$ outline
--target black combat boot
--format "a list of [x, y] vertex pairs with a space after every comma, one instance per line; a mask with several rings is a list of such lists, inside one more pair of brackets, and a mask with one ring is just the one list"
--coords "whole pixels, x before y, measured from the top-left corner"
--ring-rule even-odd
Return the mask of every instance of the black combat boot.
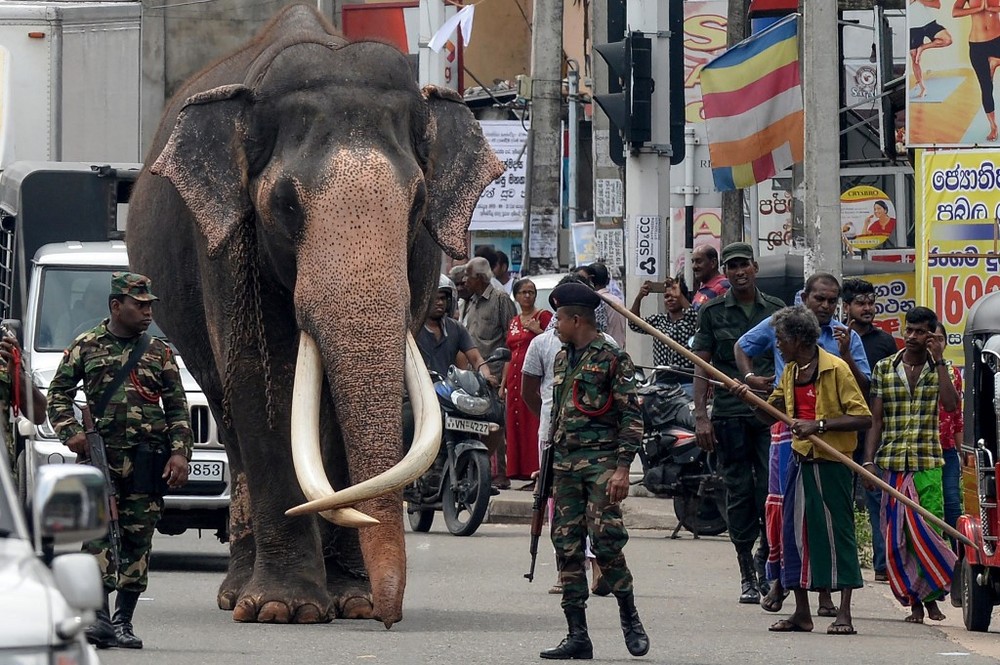
[[105, 591], [103, 608], [96, 611], [96, 618], [95, 623], [88, 627], [85, 631], [86, 638], [89, 643], [100, 649], [110, 648], [118, 645], [114, 629], [112, 625], [110, 616], [108, 595]]
[[761, 596], [765, 596], [769, 593], [770, 585], [766, 577], [766, 564], [769, 557], [769, 549], [761, 545], [756, 551], [754, 556], [755, 570], [757, 577], [757, 587]]
[[737, 553], [741, 579], [741, 594], [739, 598], [739, 604], [759, 604], [760, 600], [760, 593], [758, 587], [753, 555], [750, 551]]
[[120, 590], [117, 594], [116, 601], [116, 607], [113, 619], [114, 634], [116, 638], [118, 647], [133, 649], [143, 649], [143, 641], [133, 633], [132, 618], [141, 592]]
[[650, 643], [635, 606], [633, 593], [629, 593], [627, 596], [619, 597], [618, 600], [621, 626], [628, 651], [633, 656], [643, 656], [649, 651]]
[[585, 608], [564, 608], [568, 626], [568, 635], [557, 647], [540, 652], [540, 658], [547, 659], [593, 659], [593, 653], [592, 644], [588, 634]]

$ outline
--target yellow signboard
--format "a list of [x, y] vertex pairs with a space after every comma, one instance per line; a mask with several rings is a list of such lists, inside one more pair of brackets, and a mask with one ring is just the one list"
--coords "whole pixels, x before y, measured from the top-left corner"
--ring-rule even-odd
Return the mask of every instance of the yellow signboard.
[[876, 307], [874, 325], [891, 334], [896, 338], [897, 344], [901, 349], [903, 338], [902, 333], [905, 327], [905, 314], [916, 306], [916, 298], [915, 273], [874, 274], [867, 275], [863, 278], [874, 285], [876, 297]]
[[960, 366], [964, 361], [960, 340], [965, 327], [967, 314], [974, 303], [987, 293], [1000, 290], [1000, 237], [997, 220], [1000, 215], [1000, 151], [950, 150], [946, 151], [923, 151], [918, 160], [918, 170], [923, 196], [923, 207], [917, 246], [918, 285], [922, 303], [935, 311], [949, 333], [948, 358]]

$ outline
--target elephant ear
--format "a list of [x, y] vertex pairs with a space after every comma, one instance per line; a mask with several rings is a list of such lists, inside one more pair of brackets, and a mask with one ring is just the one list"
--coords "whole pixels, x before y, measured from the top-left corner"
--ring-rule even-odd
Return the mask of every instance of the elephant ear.
[[457, 93], [445, 88], [427, 86], [422, 90], [430, 112], [427, 132], [429, 144], [429, 165], [426, 180], [428, 194], [424, 220], [430, 234], [450, 257], [463, 260], [466, 256], [466, 236], [473, 211], [483, 190], [504, 172], [505, 168], [488, 144], [476, 119]]
[[248, 190], [247, 158], [243, 138], [245, 134], [245, 111], [252, 92], [244, 85], [226, 85], [194, 95], [186, 100], [167, 143], [150, 169], [152, 173], [167, 178], [175, 187], [194, 217], [198, 228], [207, 240], [209, 258], [217, 257], [238, 227], [252, 214], [252, 203]]

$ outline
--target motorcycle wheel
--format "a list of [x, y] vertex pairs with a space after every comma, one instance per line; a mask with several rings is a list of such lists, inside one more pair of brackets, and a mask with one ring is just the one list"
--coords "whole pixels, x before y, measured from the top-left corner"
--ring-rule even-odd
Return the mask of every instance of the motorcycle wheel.
[[432, 509], [417, 510], [410, 513], [408, 508], [408, 520], [412, 531], [421, 533], [429, 531], [432, 525], [435, 511]]
[[485, 517], [491, 494], [490, 488], [491, 474], [489, 460], [485, 452], [477, 449], [461, 455], [457, 463], [456, 473], [457, 483], [453, 485], [446, 481], [442, 495], [442, 508], [447, 528], [454, 536], [471, 536], [478, 528]]
[[[700, 500], [694, 496], [678, 496], [673, 498], [674, 511], [677, 518], [685, 527], [689, 531], [701, 536], [713, 536], [722, 534], [728, 529], [725, 517], [725, 505], [714, 495], [701, 496]], [[694, 515], [688, 515], [689, 507], [694, 501], [698, 501]]]

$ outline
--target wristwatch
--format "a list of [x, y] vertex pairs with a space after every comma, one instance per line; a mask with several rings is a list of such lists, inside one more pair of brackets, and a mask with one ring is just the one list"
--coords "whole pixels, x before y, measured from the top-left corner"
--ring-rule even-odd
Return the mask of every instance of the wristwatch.
[[822, 418], [819, 422], [818, 429], [818, 433], [825, 433], [826, 429], [826, 420]]
[[934, 363], [937, 366], [947, 366], [951, 364], [950, 361], [947, 360], [943, 358], [938, 360]]

